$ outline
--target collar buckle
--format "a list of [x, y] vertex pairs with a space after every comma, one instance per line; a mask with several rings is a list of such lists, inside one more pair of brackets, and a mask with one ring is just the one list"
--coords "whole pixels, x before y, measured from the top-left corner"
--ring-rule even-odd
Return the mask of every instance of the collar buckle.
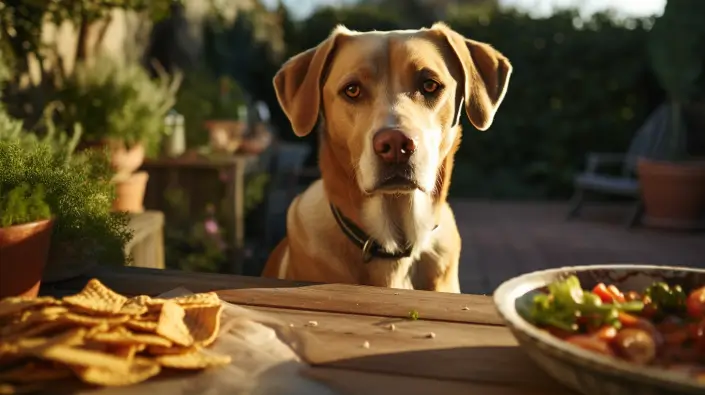
[[372, 250], [374, 246], [374, 241], [370, 236], [364, 243], [362, 247], [362, 259], [363, 263], [369, 263], [372, 259], [373, 257]]

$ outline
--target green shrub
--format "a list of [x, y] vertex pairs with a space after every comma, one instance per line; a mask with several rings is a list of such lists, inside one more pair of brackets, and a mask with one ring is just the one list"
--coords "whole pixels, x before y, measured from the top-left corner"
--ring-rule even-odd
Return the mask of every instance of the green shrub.
[[136, 63], [121, 63], [108, 57], [102, 57], [88, 64], [80, 64], [58, 93], [57, 99], [64, 107], [61, 116], [62, 125], [66, 126], [82, 124], [84, 132], [83, 139], [90, 141], [100, 141], [110, 139], [122, 141], [129, 145], [143, 143], [152, 148], [156, 148], [165, 132], [164, 117], [174, 104], [181, 77], [170, 79], [164, 75], [157, 81], [151, 79], [146, 70]]
[[41, 139], [31, 133], [23, 132], [21, 123], [10, 118], [0, 110], [0, 191], [10, 191], [25, 184], [35, 188], [40, 185], [45, 189], [45, 199], [55, 220], [49, 260], [65, 262], [81, 262], [92, 261], [111, 264], [125, 264], [123, 248], [132, 236], [128, 226], [129, 219], [125, 213], [112, 213], [112, 203], [114, 196], [114, 187], [111, 182], [112, 172], [107, 156], [102, 152], [73, 153], [80, 131], [71, 138], [56, 131], [49, 124], [49, 133]]
[[0, 189], [0, 228], [4, 228], [16, 225], [20, 225], [42, 220], [49, 219], [51, 215], [51, 210], [45, 199], [45, 190], [42, 184], [32, 186], [24, 183], [6, 192]]

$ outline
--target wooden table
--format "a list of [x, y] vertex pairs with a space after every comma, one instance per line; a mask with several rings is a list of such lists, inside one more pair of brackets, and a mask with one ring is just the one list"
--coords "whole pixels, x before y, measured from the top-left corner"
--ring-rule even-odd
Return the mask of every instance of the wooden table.
[[[393, 394], [426, 395], [439, 391], [446, 394], [517, 395], [575, 395], [541, 372], [523, 353], [496, 313], [491, 298], [484, 296], [449, 294], [346, 285], [293, 283], [261, 278], [133, 268], [98, 268], [84, 277], [44, 287], [41, 293], [59, 296], [78, 291], [90, 277], [96, 277], [118, 292], [129, 295], [144, 294], [155, 295], [182, 286], [194, 292], [216, 291], [223, 300], [270, 314], [294, 325], [293, 329], [306, 339], [301, 355], [311, 366], [303, 374], [326, 383], [341, 394], [387, 395]], [[414, 321], [408, 318], [411, 310], [417, 310], [420, 318]], [[305, 326], [311, 321], [317, 321], [317, 326]], [[389, 329], [390, 323], [397, 328], [393, 331]], [[369, 342], [369, 348], [362, 347], [365, 342]]]
[[165, 267], [164, 251], [164, 236], [163, 232], [164, 222], [164, 214], [158, 211], [147, 211], [140, 213], [131, 213], [129, 226], [133, 231], [133, 238], [124, 246], [125, 256], [133, 257], [132, 266], [147, 268], [162, 269]]
[[[203, 170], [217, 172], [225, 172], [228, 180], [226, 187], [226, 194], [228, 225], [230, 233], [232, 272], [238, 274], [242, 273], [242, 251], [244, 247], [245, 233], [245, 209], [244, 205], [245, 177], [248, 171], [256, 167], [258, 157], [254, 155], [235, 154], [237, 155], [217, 156], [186, 155], [174, 158], [146, 159], [142, 168], [150, 173], [150, 185], [157, 187], [153, 189], [148, 185], [147, 195], [154, 195], [149, 192], [163, 193], [165, 188], [172, 186], [180, 185], [180, 180], [183, 171], [194, 170]], [[167, 180], [159, 185], [156, 177], [152, 176], [158, 171], [165, 171]], [[154, 200], [159, 200], [152, 196], [146, 196], [145, 205], [154, 206]], [[186, 188], [189, 195], [199, 194], [198, 188]], [[199, 211], [196, 215], [203, 215]], [[161, 209], [163, 207], [150, 207]]]

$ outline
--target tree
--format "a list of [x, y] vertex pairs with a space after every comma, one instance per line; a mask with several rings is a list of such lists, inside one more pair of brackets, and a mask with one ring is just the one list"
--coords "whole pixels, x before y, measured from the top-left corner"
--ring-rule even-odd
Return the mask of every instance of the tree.
[[53, 91], [59, 77], [65, 77], [62, 62], [57, 62], [50, 70], [46, 61], [48, 54], [42, 43], [43, 31], [49, 21], [57, 26], [67, 21], [74, 25], [78, 36], [73, 64], [83, 61], [91, 51], [89, 36], [91, 29], [99, 29], [95, 32], [98, 39], [96, 45], [99, 44], [109, 25], [111, 12], [115, 9], [131, 10], [137, 12], [144, 13], [154, 20], [160, 19], [167, 15], [172, 4], [181, 0], [2, 0], [0, 4], [0, 58], [11, 70], [13, 76], [22, 76], [29, 72], [30, 58], [36, 59], [40, 70], [40, 81], [38, 86], [21, 87], [23, 92], [15, 92], [19, 96], [12, 99], [15, 105], [15, 115], [23, 117], [39, 117], [38, 113], [28, 114], [18, 110], [23, 102], [30, 101], [34, 108], [43, 108], [48, 95]]
[[35, 54], [41, 60], [41, 38], [46, 18], [58, 26], [65, 21], [71, 21], [77, 29], [79, 38], [77, 44], [76, 56], [77, 60], [81, 60], [85, 57], [88, 46], [86, 40], [88, 30], [91, 24], [109, 16], [110, 11], [117, 9], [131, 10], [139, 12], [146, 12], [154, 19], [160, 19], [168, 14], [171, 4], [179, 0], [4, 0], [0, 5], [0, 18], [2, 29], [0, 37], [4, 43], [3, 49], [10, 51], [3, 54], [21, 62], [30, 53]]

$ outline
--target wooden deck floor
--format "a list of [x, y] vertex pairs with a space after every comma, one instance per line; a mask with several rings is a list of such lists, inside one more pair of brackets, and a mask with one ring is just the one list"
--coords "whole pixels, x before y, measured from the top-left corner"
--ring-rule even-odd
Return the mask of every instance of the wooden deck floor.
[[451, 201], [463, 242], [460, 267], [461, 288], [464, 293], [479, 293], [490, 294], [502, 281], [519, 274], [540, 269], [564, 266], [613, 263], [639, 263], [705, 267], [705, 233], [686, 233], [640, 228], [628, 231], [623, 225], [629, 213], [630, 206], [589, 206], [584, 209], [582, 218], [570, 221], [564, 220], [569, 206], [561, 203], [515, 203], [468, 201]]

